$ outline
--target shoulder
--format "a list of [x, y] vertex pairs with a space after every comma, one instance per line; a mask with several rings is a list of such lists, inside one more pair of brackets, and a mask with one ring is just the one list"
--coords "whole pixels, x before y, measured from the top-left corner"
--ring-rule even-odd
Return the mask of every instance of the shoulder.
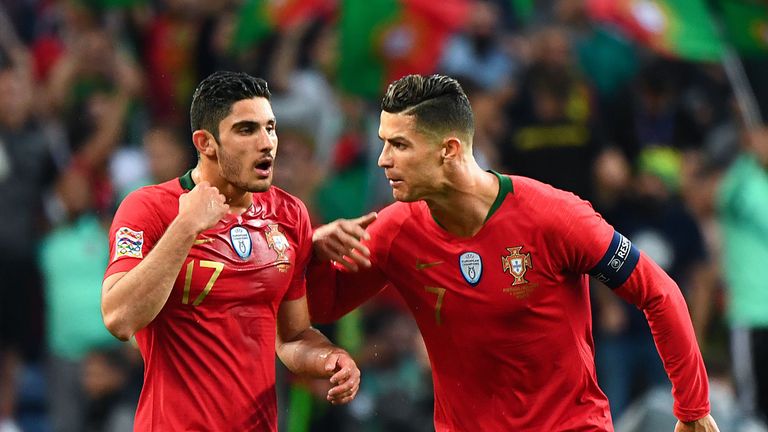
[[178, 198], [184, 192], [179, 184], [177, 178], [160, 184], [141, 187], [129, 193], [122, 201], [119, 206], [118, 212], [125, 214], [139, 214], [146, 215], [152, 213], [159, 215], [169, 214], [174, 215], [178, 210]]
[[284, 206], [291, 210], [305, 209], [306, 207], [302, 200], [295, 196], [276, 186], [271, 186], [268, 191], [264, 193], [263, 197], [271, 204], [277, 206]]
[[271, 186], [268, 191], [259, 194], [257, 199], [263, 207], [265, 215], [270, 216], [274, 216], [288, 223], [296, 223], [301, 220], [309, 218], [307, 209], [305, 203], [295, 196], [275, 186]]
[[397, 202], [390, 204], [378, 212], [377, 220], [373, 225], [380, 225], [382, 228], [395, 229], [403, 225], [406, 221], [411, 220], [422, 212], [422, 208], [421, 207], [426, 205], [421, 201], [411, 203]]
[[558, 189], [548, 184], [526, 177], [511, 175], [513, 186], [513, 195], [517, 201], [535, 210], [539, 210], [546, 214], [554, 207], [588, 206], [591, 210], [591, 204], [577, 196], [576, 194], [564, 190]]

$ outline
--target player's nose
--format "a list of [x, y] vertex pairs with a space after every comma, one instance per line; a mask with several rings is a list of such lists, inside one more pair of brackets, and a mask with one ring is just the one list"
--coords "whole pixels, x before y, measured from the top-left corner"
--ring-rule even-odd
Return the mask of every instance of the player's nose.
[[390, 152], [387, 145], [385, 145], [380, 154], [378, 158], [377, 163], [379, 167], [384, 168], [392, 167], [392, 160]]
[[277, 144], [277, 138], [276, 134], [272, 134], [263, 127], [257, 136], [257, 147], [259, 151], [264, 152], [270, 152], [276, 148]]

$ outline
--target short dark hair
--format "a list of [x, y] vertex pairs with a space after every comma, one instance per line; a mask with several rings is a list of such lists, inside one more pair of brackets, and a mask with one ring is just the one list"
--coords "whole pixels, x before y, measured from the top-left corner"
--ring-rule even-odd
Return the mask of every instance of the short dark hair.
[[229, 115], [233, 104], [241, 100], [262, 97], [270, 101], [271, 95], [267, 83], [264, 79], [254, 77], [244, 72], [218, 71], [205, 78], [198, 86], [193, 95], [190, 111], [191, 128], [192, 132], [202, 129], [212, 133], [217, 140], [219, 139], [218, 132], [218, 126], [222, 119]]
[[430, 131], [443, 132], [457, 130], [472, 135], [474, 131], [474, 117], [469, 100], [458, 81], [445, 75], [434, 74], [429, 76], [417, 75], [409, 75], [399, 79], [390, 84], [382, 100], [381, 109], [386, 112], [395, 114], [415, 115], [417, 125]]

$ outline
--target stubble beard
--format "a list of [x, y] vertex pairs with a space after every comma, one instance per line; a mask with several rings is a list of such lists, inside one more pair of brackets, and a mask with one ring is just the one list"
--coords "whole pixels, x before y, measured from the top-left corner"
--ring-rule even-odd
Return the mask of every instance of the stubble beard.
[[250, 182], [243, 180], [243, 168], [236, 158], [232, 157], [226, 152], [219, 153], [219, 164], [222, 176], [227, 182], [240, 189], [249, 192], [266, 192], [271, 187], [272, 181], [272, 175], [265, 179], [261, 179]]

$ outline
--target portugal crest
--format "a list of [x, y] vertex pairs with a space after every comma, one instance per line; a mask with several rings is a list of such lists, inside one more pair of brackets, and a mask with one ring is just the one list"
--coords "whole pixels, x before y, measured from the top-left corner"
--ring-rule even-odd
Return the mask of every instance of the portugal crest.
[[265, 235], [269, 248], [273, 250], [276, 254], [275, 262], [280, 271], [285, 271], [287, 268], [290, 262], [286, 253], [290, 246], [289, 242], [283, 233], [279, 229], [279, 224], [269, 224], [265, 233]]
[[525, 246], [516, 246], [518, 247], [506, 248], [510, 255], [501, 257], [504, 272], [509, 272], [514, 278], [513, 286], [523, 284], [527, 284], [528, 282], [525, 278], [525, 274], [528, 269], [532, 269], [532, 264], [530, 252], [525, 253], [521, 253], [521, 249]]

